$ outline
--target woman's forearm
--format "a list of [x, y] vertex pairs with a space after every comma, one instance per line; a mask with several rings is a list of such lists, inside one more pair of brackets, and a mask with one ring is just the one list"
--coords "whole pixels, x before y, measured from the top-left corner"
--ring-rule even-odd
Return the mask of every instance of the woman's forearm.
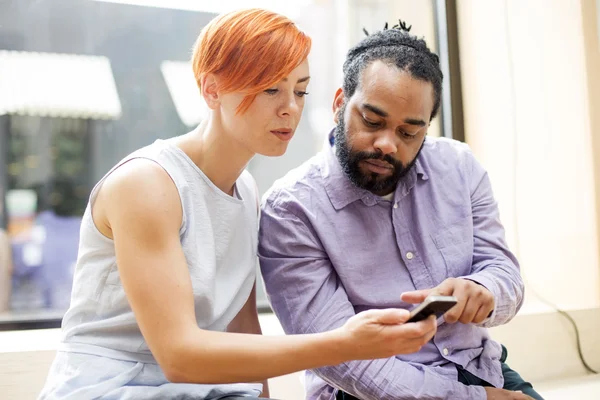
[[179, 341], [179, 348], [172, 350], [170, 360], [165, 360], [161, 365], [168, 379], [173, 382], [198, 383], [215, 383], [260, 382], [272, 377], [288, 374], [301, 370], [317, 368], [328, 365], [335, 365], [352, 358], [347, 356], [342, 336], [337, 330], [318, 334], [270, 336], [204, 331], [198, 330], [195, 335], [188, 335], [189, 339]]

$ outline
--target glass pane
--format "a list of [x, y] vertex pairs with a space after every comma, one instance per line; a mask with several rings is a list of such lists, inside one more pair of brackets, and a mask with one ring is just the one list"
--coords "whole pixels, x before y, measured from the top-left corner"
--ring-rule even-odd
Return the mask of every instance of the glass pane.
[[77, 256], [80, 223], [89, 193], [89, 163], [87, 163], [89, 147], [89, 134], [86, 120], [21, 116], [12, 116], [9, 123], [8, 138], [7, 232], [11, 240], [13, 267], [10, 307], [13, 312], [21, 310], [50, 310], [63, 311], [68, 308], [72, 279], [72, 272]]
[[[218, 13], [241, 7], [266, 7], [288, 15], [312, 37], [310, 94], [294, 140], [286, 154], [278, 158], [255, 157], [247, 167], [256, 180], [261, 195], [279, 178], [317, 153], [334, 124], [331, 107], [336, 89], [341, 85], [342, 67], [348, 48], [363, 37], [363, 27], [370, 31], [381, 29], [386, 21], [393, 25], [401, 15], [419, 36], [425, 36], [432, 48], [436, 49], [433, 1], [359, 0], [246, 1], [230, 2], [178, 1], [190, 7], [174, 9], [170, 1], [153, 1], [154, 7], [130, 4], [126, 1], [59, 0], [43, 2], [32, 0], [0, 1], [0, 85], [5, 85], [0, 95], [0, 200], [4, 200], [0, 234], [0, 320], [42, 320], [60, 318], [69, 304], [73, 270], [79, 242], [79, 227], [92, 187], [124, 156], [160, 138], [168, 138], [189, 132], [202, 117], [201, 104], [189, 64], [191, 49], [201, 29]], [[258, 301], [260, 307], [269, 307], [259, 280]], [[437, 136], [437, 121], [429, 132]]]

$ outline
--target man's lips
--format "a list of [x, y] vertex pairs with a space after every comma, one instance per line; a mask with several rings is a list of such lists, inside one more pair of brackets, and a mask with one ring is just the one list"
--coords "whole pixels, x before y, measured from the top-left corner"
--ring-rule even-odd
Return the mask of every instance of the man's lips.
[[365, 163], [366, 168], [375, 173], [384, 175], [391, 174], [394, 168], [392, 165], [384, 161], [373, 159], [367, 159], [362, 161]]
[[393, 166], [389, 163], [381, 160], [373, 159], [366, 159], [365, 162], [384, 168], [393, 169]]

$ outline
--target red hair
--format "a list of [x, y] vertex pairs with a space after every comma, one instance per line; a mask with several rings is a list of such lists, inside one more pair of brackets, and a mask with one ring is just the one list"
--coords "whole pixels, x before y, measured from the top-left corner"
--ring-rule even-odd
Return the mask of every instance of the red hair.
[[223, 14], [210, 21], [201, 32], [194, 46], [192, 61], [193, 70], [198, 86], [201, 87], [201, 79], [205, 74], [212, 73], [218, 75], [223, 83], [217, 88], [225, 93], [236, 92], [243, 92], [247, 94], [237, 109], [238, 113], [243, 113], [248, 109], [257, 94], [273, 86], [288, 75], [307, 58], [311, 45], [311, 39], [305, 34], [287, 17], [263, 9], [249, 9]]

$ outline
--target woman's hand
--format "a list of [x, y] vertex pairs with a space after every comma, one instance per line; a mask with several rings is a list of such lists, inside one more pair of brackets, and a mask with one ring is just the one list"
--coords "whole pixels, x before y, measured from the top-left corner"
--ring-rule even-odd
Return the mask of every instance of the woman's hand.
[[409, 311], [401, 309], [382, 309], [364, 311], [350, 318], [339, 330], [348, 349], [349, 359], [371, 359], [391, 357], [400, 354], [407, 354], [417, 352], [433, 337], [437, 329], [436, 318], [432, 316], [425, 320], [414, 323], [405, 323], [409, 317]]

